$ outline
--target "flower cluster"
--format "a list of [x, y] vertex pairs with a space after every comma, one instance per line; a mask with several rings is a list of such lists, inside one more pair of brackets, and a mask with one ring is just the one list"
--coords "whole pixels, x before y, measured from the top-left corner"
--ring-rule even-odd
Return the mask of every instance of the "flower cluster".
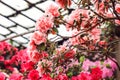
[[[18, 51], [18, 50], [7, 43], [5, 42], [0, 42], [0, 61], [2, 65], [0, 68], [0, 80], [6, 80], [4, 79], [11, 80], [111, 80], [115, 79], [115, 72], [118, 67], [117, 62], [113, 56], [112, 56], [115, 50], [113, 47], [116, 38], [114, 34], [113, 26], [118, 25], [119, 25], [119, 18], [120, 8], [120, 4], [119, 4], [114, 5], [113, 3], [115, 2], [110, 2], [110, 0], [101, 0], [103, 1], [95, 0], [90, 0], [92, 1], [86, 0], [78, 0], [77, 2], [73, 0], [54, 0], [59, 4], [58, 6], [55, 2], [50, 5], [49, 5], [45, 12], [36, 23], [35, 30], [33, 34], [30, 39], [29, 45], [28, 45], [27, 49], [22, 50]], [[59, 34], [59, 30], [57, 29], [61, 26], [64, 26], [68, 32], [70, 31], [72, 32], [71, 36], [63, 36]], [[54, 37], [58, 39], [52, 39], [54, 38], [48, 39], [49, 34], [52, 34], [58, 36], [59, 38]], [[110, 4], [113, 4], [114, 9], [113, 8], [113, 12], [115, 9], [115, 13], [113, 16], [113, 13], [109, 11], [111, 8]], [[72, 4], [76, 5], [76, 7], [75, 8], [71, 8]], [[59, 41], [60, 38], [63, 40]], [[107, 5], [104, 3], [108, 3]]]
[[[71, 4], [76, 3], [69, 0], [56, 0], [56, 2], [60, 5], [52, 4], [45, 10], [45, 14], [42, 16], [40, 18], [36, 24], [36, 30], [38, 30], [34, 32], [29, 44], [28, 51], [29, 56], [31, 61], [33, 61], [36, 65], [37, 63], [35, 70], [36, 76], [39, 73], [40, 80], [45, 80], [43, 79], [50, 80], [70, 80], [68, 79], [75, 80], [93, 80], [110, 79], [114, 78], [114, 73], [117, 69], [117, 65], [115, 64], [116, 60], [113, 59], [115, 58], [110, 59], [110, 58], [105, 56], [104, 54], [108, 54], [105, 51], [107, 50], [109, 41], [111, 41], [111, 37], [107, 38], [108, 33], [107, 35], [103, 32], [107, 29], [104, 29], [112, 25], [109, 21], [104, 23], [103, 16], [104, 15], [106, 20], [107, 20], [108, 14], [107, 10], [103, 3], [104, 1], [100, 2], [99, 1], [100, 4], [96, 1], [91, 2], [91, 4], [96, 4], [93, 6], [95, 9], [95, 11], [86, 8], [84, 9], [78, 7], [74, 9], [69, 9], [71, 5]], [[53, 32], [63, 39], [67, 39], [67, 40], [60, 44], [60, 46], [58, 42], [53, 42], [48, 39], [48, 35], [52, 33], [54, 33]], [[58, 29], [60, 25], [63, 25], [67, 28], [65, 29], [72, 32], [72, 37], [67, 37], [59, 35], [59, 33]], [[89, 4], [89, 2], [83, 2], [82, 0], [82, 5], [87, 6], [84, 4]], [[67, 15], [62, 12], [67, 11], [68, 11], [68, 15]], [[102, 23], [107, 26], [103, 28], [101, 23]], [[119, 14], [119, 10], [116, 6], [115, 11], [116, 9]], [[105, 2], [109, 3], [109, 1], [104, 0], [106, 1]], [[101, 38], [106, 38], [109, 40], [103, 39]], [[112, 14], [111, 18], [115, 16], [113, 15]], [[104, 8], [106, 9], [104, 11], [103, 7]], [[78, 2], [80, 5], [79, 1]], [[97, 7], [99, 6], [100, 8]], [[95, 12], [97, 11], [98, 13]]]

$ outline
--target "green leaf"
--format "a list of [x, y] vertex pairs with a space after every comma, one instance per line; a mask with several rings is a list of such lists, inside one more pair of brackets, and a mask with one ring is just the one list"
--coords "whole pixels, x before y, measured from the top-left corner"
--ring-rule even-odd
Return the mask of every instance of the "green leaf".
[[44, 43], [39, 44], [41, 45], [37, 45], [37, 49], [41, 51], [43, 51], [47, 48], [46, 47]]
[[72, 77], [73, 75], [73, 73], [72, 72], [68, 72], [67, 75], [68, 77]]
[[111, 69], [111, 68], [110, 64], [106, 64], [106, 67]]
[[12, 46], [13, 44], [13, 40], [11, 38], [10, 41], [9, 41]]
[[85, 56], [81, 56], [79, 59], [80, 62], [83, 62], [85, 60]]
[[55, 27], [53, 27], [53, 32], [54, 30], [57, 34], [58, 33], [58, 29]]
[[52, 73], [49, 75], [53, 78], [54, 78], [54, 74]]
[[104, 61], [100, 61], [101, 65], [105, 64], [104, 63]]

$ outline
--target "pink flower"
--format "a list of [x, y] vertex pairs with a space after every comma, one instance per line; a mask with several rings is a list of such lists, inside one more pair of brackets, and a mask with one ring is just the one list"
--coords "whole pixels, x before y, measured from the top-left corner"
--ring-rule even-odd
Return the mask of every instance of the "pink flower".
[[49, 56], [47, 52], [43, 51], [39, 54], [42, 54], [43, 58], [47, 58]]
[[[104, 63], [105, 67], [107, 65], [109, 65], [112, 69], [114, 72], [117, 68], [117, 67], [116, 63], [112, 61], [112, 60], [108, 58]], [[116, 61], [113, 57], [112, 59]]]
[[[77, 9], [76, 10], [72, 11], [72, 13], [69, 15], [68, 19], [66, 20], [68, 23], [66, 25], [67, 30], [69, 30], [69, 28], [73, 27], [74, 28], [74, 26], [76, 26], [80, 28], [81, 24], [82, 23], [82, 27], [85, 27], [85, 26], [83, 26], [83, 23], [84, 23], [84, 25], [86, 24], [87, 25], [85, 22], [86, 22], [86, 21], [89, 17], [88, 13], [89, 13], [89, 10]], [[73, 25], [73, 24], [75, 21], [77, 22], [77, 25]], [[82, 19], [84, 19], [84, 22], [82, 23]], [[81, 18], [81, 17], [83, 17]], [[88, 21], [87, 22], [88, 22]]]
[[17, 73], [15, 74], [11, 74], [9, 80], [23, 80], [23, 76], [21, 74]]
[[98, 67], [94, 68], [91, 69], [91, 74], [92, 80], [98, 80], [102, 79], [102, 74], [103, 74], [102, 70]]
[[53, 80], [50, 76], [49, 74], [43, 74], [42, 78], [39, 80]]
[[78, 77], [76, 76], [72, 76], [71, 80], [78, 80]]
[[25, 50], [21, 50], [18, 52], [17, 53], [16, 57], [17, 55], [17, 60], [22, 62], [23, 64], [23, 62], [27, 62], [29, 59], [30, 61], [29, 56], [27, 52], [27, 49], [23, 49]]
[[3, 54], [7, 53], [5, 52], [7, 51], [11, 51], [12, 47], [13, 48], [9, 43], [5, 42], [0, 42], [0, 52]]
[[42, 60], [38, 62], [37, 69], [39, 72], [40, 76], [41, 76], [47, 71], [45, 70], [51, 71], [52, 71], [51, 65], [52, 67], [53, 63], [49, 60], [45, 59], [42, 59]]
[[91, 38], [95, 40], [99, 40], [100, 38], [101, 30], [97, 28], [93, 28], [95, 29], [92, 29], [91, 33], [90, 31], [91, 37]]
[[36, 70], [31, 70], [28, 75], [28, 79], [35, 80], [39, 80], [40, 76], [39, 77], [39, 72]]
[[43, 58], [43, 54], [42, 54], [37, 51], [34, 51], [30, 53], [30, 57], [31, 61], [35, 62], [35, 63], [39, 61], [39, 60]]
[[30, 51], [31, 52], [36, 50], [36, 46], [35, 43], [33, 39], [31, 39], [28, 45], [27, 51], [29, 55]]
[[115, 23], [119, 25], [120, 25], [120, 20], [115, 20]]
[[69, 30], [69, 27], [70, 29], [73, 25], [74, 21], [79, 21], [80, 19], [80, 9], [77, 9], [73, 11], [72, 12], [69, 16], [67, 20], [68, 23], [66, 25], [67, 30]]
[[66, 74], [59, 74], [56, 79], [63, 80], [68, 80], [68, 78]]
[[71, 51], [66, 52], [64, 56], [66, 59], [71, 58], [73, 58], [75, 55], [75, 51], [73, 50], [69, 50]]
[[58, 17], [60, 14], [58, 10], [59, 10], [58, 6], [56, 4], [53, 4], [49, 5], [49, 6], [45, 11], [46, 14], [49, 14], [55, 17]]
[[[80, 44], [81, 40], [80, 42], [80, 36], [75, 36], [77, 37], [70, 38], [69, 41], [70, 41], [72, 45], [76, 45]], [[74, 35], [79, 33], [79, 31], [75, 30], [72, 31], [72, 36], [74, 36]]]
[[2, 72], [0, 72], [0, 80], [5, 80], [5, 76], [6, 77], [4, 73]]
[[120, 13], [120, 4], [116, 4], [115, 7], [115, 9], [119, 15]]
[[101, 2], [99, 5], [99, 7], [98, 12], [103, 14], [105, 11], [105, 7], [104, 2]]
[[45, 16], [45, 15], [41, 17], [40, 18], [37, 22], [36, 25], [36, 30], [38, 30], [43, 33], [45, 33], [50, 29], [53, 27], [53, 17], [51, 16]]
[[81, 72], [78, 76], [78, 79], [81, 80], [92, 80], [91, 77], [90, 73], [85, 72]]
[[97, 44], [99, 44], [99, 46], [106, 46], [107, 44], [107, 42], [105, 41], [101, 41]]
[[2, 56], [0, 56], [0, 61], [4, 61], [4, 57]]
[[66, 7], [71, 5], [71, 0], [55, 0], [60, 6], [62, 8], [66, 8]]
[[46, 35], [38, 31], [35, 31], [32, 36], [32, 40], [36, 43], [35, 44], [39, 45], [39, 44], [47, 42], [46, 41]]
[[21, 68], [22, 72], [33, 70], [34, 68], [35, 63], [34, 63], [31, 61], [24, 63], [21, 64]]
[[103, 71], [102, 78], [112, 77], [113, 73], [112, 69], [110, 69], [105, 67], [101, 70]]
[[87, 58], [83, 63], [82, 68], [84, 71], [88, 71], [91, 65], [92, 67], [93, 63], [89, 60]]

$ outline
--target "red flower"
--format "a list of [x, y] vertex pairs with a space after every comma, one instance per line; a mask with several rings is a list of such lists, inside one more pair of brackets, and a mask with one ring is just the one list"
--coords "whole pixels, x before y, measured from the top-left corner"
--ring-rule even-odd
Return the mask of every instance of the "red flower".
[[76, 76], [74, 76], [70, 79], [73, 80], [78, 80], [78, 77]]
[[56, 2], [61, 6], [59, 7], [65, 8], [66, 6], [70, 6], [71, 4], [71, 0], [56, 0]]
[[72, 50], [68, 51], [67, 53], [65, 53], [64, 57], [67, 58], [73, 58], [75, 54], [76, 53]]
[[116, 4], [115, 8], [116, 12], [120, 14], [120, 4]]
[[4, 57], [2, 56], [0, 56], [0, 61], [4, 61]]
[[5, 76], [1, 71], [0, 74], [0, 80], [5, 80]]
[[42, 78], [39, 80], [51, 80], [53, 79], [49, 76], [51, 75], [45, 74], [44, 74]]
[[24, 77], [20, 74], [12, 74], [9, 79], [10, 80], [24, 80], [22, 78]]
[[24, 73], [24, 71], [29, 71], [33, 69], [35, 64], [31, 61], [24, 63], [21, 64], [21, 69]]
[[26, 62], [29, 60], [29, 56], [27, 52], [27, 49], [22, 49], [24, 50], [19, 50], [21, 51], [17, 52], [17, 56], [16, 54], [17, 57], [17, 60], [23, 62], [21, 63]]
[[56, 79], [57, 80], [68, 80], [68, 78], [66, 74], [59, 74]]
[[91, 73], [92, 80], [98, 80], [102, 79], [102, 73], [103, 73], [99, 67], [95, 67], [97, 68], [92, 68]]
[[28, 75], [28, 78], [31, 80], [38, 80], [40, 76], [39, 77], [39, 72], [36, 70], [31, 70]]
[[85, 72], [81, 72], [79, 76], [78, 74], [78, 80], [91, 80], [91, 75], [90, 74]]

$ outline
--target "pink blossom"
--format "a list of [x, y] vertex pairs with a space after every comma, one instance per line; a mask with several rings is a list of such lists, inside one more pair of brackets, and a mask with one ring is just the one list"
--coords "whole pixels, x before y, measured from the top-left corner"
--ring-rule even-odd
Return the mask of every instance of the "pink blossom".
[[78, 77], [76, 76], [72, 76], [71, 80], [78, 80]]
[[[72, 45], [76, 45], [80, 44], [80, 41], [82, 43], [80, 39], [80, 36], [75, 36], [77, 37], [70, 38], [69, 40]], [[72, 31], [72, 36], [74, 36], [74, 35], [79, 33], [79, 31], [75, 30]]]
[[2, 56], [0, 56], [0, 61], [4, 61], [4, 57]]
[[[105, 65], [110, 65], [110, 66], [114, 72], [117, 68], [117, 67], [116, 63], [112, 61], [112, 60], [108, 58], [109, 59], [105, 60], [104, 65], [107, 66]], [[112, 59], [116, 61], [113, 57]]]
[[34, 40], [32, 38], [28, 44], [27, 53], [29, 54], [31, 52], [36, 50], [36, 46]]
[[26, 62], [27, 62], [29, 59], [30, 61], [29, 56], [27, 52], [27, 49], [23, 49], [25, 50], [19, 50], [21, 51], [17, 52], [16, 57], [17, 55], [17, 60], [23, 62], [21, 63]]
[[104, 2], [101, 2], [99, 5], [99, 7], [98, 12], [103, 14], [104, 12], [105, 14], [105, 7]]
[[31, 70], [28, 75], [28, 79], [35, 80], [39, 80], [40, 76], [39, 77], [39, 72], [36, 70]]
[[17, 73], [15, 74], [11, 74], [9, 80], [23, 80], [23, 76], [21, 74]]
[[100, 38], [101, 30], [97, 28], [93, 28], [95, 29], [92, 29], [91, 33], [90, 31], [91, 37], [91, 38], [95, 40], [99, 40]]
[[107, 42], [105, 41], [99, 41], [98, 45], [101, 46], [106, 46], [107, 44]]
[[93, 63], [89, 60], [87, 58], [83, 63], [82, 68], [84, 71], [88, 71], [91, 65], [92, 67]]
[[103, 66], [102, 72], [103, 70], [102, 78], [112, 77], [113, 73], [112, 69], [111, 69], [104, 67]]
[[[87, 20], [89, 17], [88, 12], [89, 14], [89, 10], [77, 9], [73, 11], [71, 12], [73, 13], [71, 13], [66, 21], [68, 22], [66, 25], [67, 30], [69, 30], [69, 28], [74, 27], [73, 23], [76, 21], [78, 26], [81, 26], [81, 25], [82, 21], [82, 19]], [[84, 27], [86, 26], [82, 26], [83, 27]], [[85, 21], [84, 20], [84, 22], [85, 22]]]
[[41, 54], [37, 51], [34, 51], [30, 52], [30, 60], [36, 63], [37, 62], [44, 57], [43, 56], [42, 54]]
[[41, 77], [45, 72], [47, 70], [52, 71], [51, 65], [52, 67], [53, 63], [52, 62], [46, 59], [42, 59], [42, 60], [38, 62], [37, 69]]
[[37, 21], [36, 26], [36, 30], [38, 30], [43, 33], [45, 33], [50, 29], [53, 27], [53, 17], [49, 16], [42, 15], [44, 16], [40, 17], [41, 18]]
[[104, 15], [107, 17], [112, 18], [114, 15], [112, 13], [108, 12]]
[[67, 20], [68, 24], [67, 22], [66, 27], [69, 31], [69, 29], [72, 25], [73, 27], [74, 19], [76, 21], [80, 20], [80, 11], [81, 13], [80, 9], [77, 9], [73, 11], [72, 12], [69, 16]]
[[61, 6], [59, 7], [64, 8], [71, 5], [71, 0], [54, 0]]
[[47, 6], [47, 9], [45, 11], [46, 14], [49, 14], [55, 17], [58, 17], [60, 14], [58, 10], [59, 10], [59, 7], [55, 4], [51, 4], [51, 6], [50, 4], [48, 8]]
[[8, 51], [11, 51], [12, 47], [9, 43], [5, 42], [0, 42], [0, 52], [1, 54], [5, 54], [7, 50]]
[[39, 53], [41, 52], [36, 51], [32, 51], [31, 53], [30, 51], [30, 59], [35, 62], [37, 62], [42, 59], [45, 58], [49, 57], [48, 56], [48, 53], [43, 51], [44, 52]]
[[81, 80], [92, 80], [91, 77], [90, 73], [86, 72], [82, 72], [78, 75], [78, 79]]
[[120, 20], [115, 20], [115, 23], [119, 25], [120, 25]]
[[24, 72], [29, 71], [34, 69], [34, 67], [35, 63], [31, 61], [24, 63], [21, 64], [21, 71]]
[[116, 12], [120, 14], [120, 4], [116, 4], [115, 6], [115, 10], [118, 11]]
[[5, 80], [6, 77], [4, 73], [2, 72], [0, 72], [0, 80]]
[[68, 59], [69, 58], [73, 58], [75, 55], [75, 51], [73, 50], [69, 50], [71, 51], [66, 52], [64, 56], [64, 57]]
[[38, 31], [35, 31], [32, 36], [32, 40], [36, 43], [35, 44], [39, 45], [39, 44], [47, 42], [46, 41], [46, 35]]
[[59, 74], [57, 77], [57, 79], [62, 80], [68, 80], [68, 78], [66, 74]]
[[43, 74], [42, 78], [39, 80], [53, 80], [50, 76], [49, 74]]

